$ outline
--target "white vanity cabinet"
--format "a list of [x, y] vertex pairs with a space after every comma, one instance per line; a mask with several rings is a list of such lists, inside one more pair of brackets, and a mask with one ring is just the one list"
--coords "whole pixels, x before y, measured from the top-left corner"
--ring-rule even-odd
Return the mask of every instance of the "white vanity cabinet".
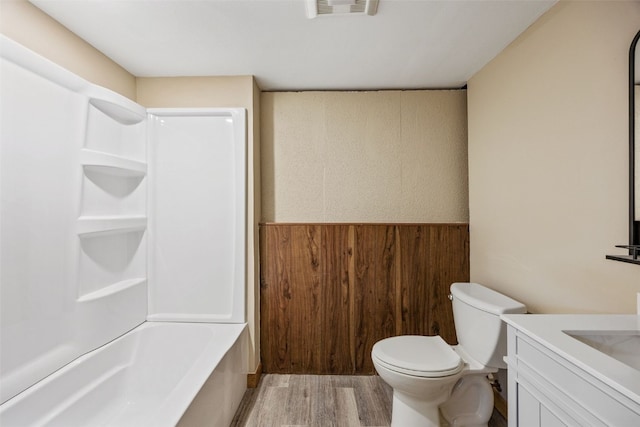
[[[640, 427], [640, 400], [637, 394], [640, 383], [636, 383], [640, 377], [640, 372], [577, 340], [567, 333], [585, 325], [577, 320], [566, 323], [572, 317], [578, 316], [512, 315], [504, 318], [508, 325], [508, 403], [510, 427], [600, 426], [605, 427]], [[556, 319], [544, 319], [551, 316]], [[624, 330], [630, 330], [633, 324]], [[597, 330], [593, 325], [590, 329]]]

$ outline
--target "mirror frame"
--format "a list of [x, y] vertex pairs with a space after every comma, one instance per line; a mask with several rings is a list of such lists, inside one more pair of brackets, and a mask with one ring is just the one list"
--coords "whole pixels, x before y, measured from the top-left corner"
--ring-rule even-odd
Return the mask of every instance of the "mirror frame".
[[640, 30], [632, 40], [629, 52], [629, 77], [628, 84], [629, 116], [629, 243], [626, 245], [615, 245], [619, 248], [628, 249], [628, 255], [607, 255], [606, 258], [613, 260], [636, 264], [640, 265], [640, 221], [636, 220], [635, 215], [635, 203], [640, 201], [636, 199], [635, 189], [636, 185], [635, 166], [636, 161], [635, 156], [635, 100], [635, 74], [636, 50], [640, 37]]
[[[636, 200], [636, 173], [640, 174], [640, 170], [636, 171], [635, 146], [635, 141], [636, 137], [635, 132], [635, 115], [636, 111], [635, 88], [636, 75], [635, 77], [636, 50], [640, 36], [640, 31], [638, 31], [633, 40], [630, 47], [629, 58], [629, 246], [640, 245], [640, 221], [635, 218], [636, 203], [640, 203], [640, 200]], [[633, 255], [633, 250], [630, 248], [630, 255]]]

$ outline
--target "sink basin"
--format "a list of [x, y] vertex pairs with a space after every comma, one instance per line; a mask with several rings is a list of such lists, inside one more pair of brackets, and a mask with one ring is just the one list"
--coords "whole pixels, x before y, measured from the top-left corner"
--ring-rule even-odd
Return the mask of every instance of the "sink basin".
[[631, 331], [562, 331], [575, 339], [639, 371], [640, 371], [640, 331], [635, 330]]

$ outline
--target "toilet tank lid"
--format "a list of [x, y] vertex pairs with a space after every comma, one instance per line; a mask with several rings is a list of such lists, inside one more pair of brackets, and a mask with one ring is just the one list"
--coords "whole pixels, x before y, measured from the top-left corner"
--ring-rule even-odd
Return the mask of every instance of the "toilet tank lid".
[[497, 315], [508, 313], [526, 313], [526, 306], [523, 304], [513, 299], [493, 290], [476, 283], [465, 283], [460, 282], [452, 284], [450, 290], [453, 297], [467, 304], [489, 313]]

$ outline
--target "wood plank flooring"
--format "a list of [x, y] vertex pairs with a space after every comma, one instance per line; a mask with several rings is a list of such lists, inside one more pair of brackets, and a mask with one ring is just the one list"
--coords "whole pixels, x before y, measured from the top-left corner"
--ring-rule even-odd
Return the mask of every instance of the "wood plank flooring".
[[[392, 389], [377, 376], [302, 375], [268, 374], [262, 377], [258, 389], [248, 389], [232, 422], [231, 427], [359, 427], [363, 426], [376, 427], [390, 427], [392, 400]], [[504, 420], [496, 419], [496, 411], [488, 426], [492, 427], [506, 426]], [[443, 427], [448, 424], [442, 422]]]
[[263, 375], [258, 388], [248, 389], [231, 425], [239, 427], [271, 426], [275, 427], [294, 426], [346, 426], [390, 426], [392, 390], [378, 376], [298, 375], [276, 374]]

